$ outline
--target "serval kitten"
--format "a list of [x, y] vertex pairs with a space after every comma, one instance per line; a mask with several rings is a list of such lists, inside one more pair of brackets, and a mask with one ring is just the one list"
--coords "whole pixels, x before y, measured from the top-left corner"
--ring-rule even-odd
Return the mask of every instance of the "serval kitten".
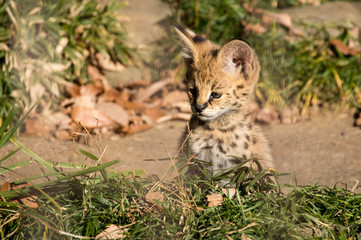
[[[272, 159], [268, 144], [258, 125], [256, 125], [251, 115], [250, 104], [254, 94], [254, 88], [259, 78], [260, 66], [256, 53], [247, 43], [239, 40], [233, 40], [221, 47], [202, 37], [180, 26], [175, 26], [183, 48], [183, 52], [187, 65], [187, 91], [193, 114], [189, 124], [192, 131], [190, 138], [191, 149], [196, 159], [207, 161], [212, 163], [211, 169], [214, 175], [221, 170], [229, 168], [241, 163], [240, 158], [258, 158], [264, 166], [272, 167]], [[236, 158], [231, 156], [241, 157]]]

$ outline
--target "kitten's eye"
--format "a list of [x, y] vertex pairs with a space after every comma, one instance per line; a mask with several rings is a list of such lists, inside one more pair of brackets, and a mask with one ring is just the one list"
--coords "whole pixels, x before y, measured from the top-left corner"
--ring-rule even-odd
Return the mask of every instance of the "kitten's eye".
[[212, 91], [210, 98], [218, 99], [223, 95], [218, 93], [213, 92]]
[[197, 94], [197, 89], [195, 88], [190, 88], [189, 91], [193, 96], [196, 96]]

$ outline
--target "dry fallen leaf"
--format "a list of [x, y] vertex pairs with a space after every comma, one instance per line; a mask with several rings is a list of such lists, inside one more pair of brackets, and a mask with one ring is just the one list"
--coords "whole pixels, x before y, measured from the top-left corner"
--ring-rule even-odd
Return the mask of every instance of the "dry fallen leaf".
[[217, 206], [221, 204], [223, 200], [223, 196], [220, 194], [211, 194], [207, 196], [208, 206], [211, 207]]
[[332, 39], [330, 42], [331, 45], [333, 46], [340, 52], [344, 55], [348, 55], [350, 50], [349, 47], [340, 40], [338, 39]]
[[119, 96], [120, 95], [119, 91], [113, 88], [109, 88], [111, 89], [106, 90], [103, 94], [98, 97], [98, 102], [115, 102], [115, 101]]
[[9, 191], [10, 189], [10, 183], [11, 182], [7, 181], [3, 183], [1, 187], [0, 191]]
[[262, 34], [266, 32], [268, 30], [259, 23], [255, 24], [245, 23], [243, 23], [244, 27], [244, 31], [249, 34], [250, 33]]
[[262, 21], [263, 23], [268, 24], [271, 22], [276, 22], [280, 24], [289, 29], [291, 29], [292, 25], [292, 20], [291, 16], [287, 13], [281, 13], [265, 12], [263, 16]]
[[24, 198], [23, 198], [18, 201], [25, 205], [32, 208], [37, 208], [38, 206], [38, 205], [35, 200], [39, 197], [36, 196], [32, 196]]
[[72, 138], [72, 137], [69, 131], [65, 130], [56, 130], [54, 133], [54, 134], [57, 139], [64, 140], [71, 140]]
[[132, 116], [131, 120], [129, 121], [131, 122], [129, 126], [122, 129], [122, 131], [126, 133], [127, 135], [134, 134], [132, 133], [143, 131], [148, 129], [152, 127], [153, 126], [152, 124], [148, 124], [143, 122], [142, 118], [141, 118], [137, 116]]
[[121, 126], [124, 127], [128, 126], [129, 122], [129, 117], [127, 112], [120, 106], [115, 103], [109, 102], [101, 102], [97, 104], [96, 107], [97, 110], [105, 115]]
[[162, 117], [166, 115], [166, 113], [162, 110], [158, 108], [154, 107], [147, 107], [142, 111], [142, 115], [147, 117], [151, 119], [154, 123], [155, 122]]
[[346, 56], [349, 55], [354, 56], [358, 54], [361, 50], [359, 48], [355, 47], [350, 47], [348, 46], [340, 40], [338, 39], [333, 39], [330, 41], [330, 45], [334, 46], [336, 49], [344, 55]]
[[94, 96], [94, 97], [102, 93], [103, 92], [103, 88], [98, 86], [96, 86], [92, 84], [88, 84], [80, 87], [80, 95], [83, 96]]
[[72, 98], [74, 98], [78, 96], [79, 96], [80, 92], [80, 87], [76, 84], [72, 83], [68, 82], [70, 83], [67, 83], [64, 87], [65, 92], [69, 94]]
[[94, 66], [90, 65], [88, 65], [87, 68], [87, 72], [90, 79], [96, 86], [101, 87], [102, 85], [102, 78], [104, 77], [103, 74], [101, 74], [98, 68]]
[[189, 121], [191, 118], [192, 114], [188, 113], [177, 113], [173, 114], [170, 114], [160, 118], [155, 122], [160, 123], [172, 120], [180, 120]]
[[117, 239], [122, 239], [126, 237], [125, 233], [129, 230], [128, 229], [121, 226], [119, 227], [113, 224], [110, 225], [110, 226], [106, 228], [103, 232], [99, 233], [95, 238], [96, 239], [102, 240]]
[[72, 119], [76, 122], [80, 122], [86, 127], [91, 129], [94, 128], [99, 127], [110, 126], [114, 125], [114, 122], [108, 117], [96, 109], [79, 106], [75, 106], [72, 111]]
[[159, 91], [166, 86], [166, 85], [170, 83], [171, 79], [169, 78], [154, 83], [152, 84], [148, 87], [139, 89], [136, 95], [136, 100], [141, 101], [143, 101], [154, 95], [155, 93]]
[[144, 102], [138, 101], [132, 101], [120, 102], [116, 101], [116, 103], [123, 107], [124, 109], [129, 110], [133, 110], [140, 111], [140, 112], [144, 110], [145, 107], [146, 109], [146, 104]]
[[47, 135], [51, 132], [52, 128], [51, 127], [45, 120], [40, 118], [40, 116], [35, 116], [37, 117], [29, 117], [25, 119], [25, 130], [24, 135], [29, 135], [33, 136], [42, 137]]
[[230, 199], [232, 199], [236, 192], [236, 189], [234, 188], [222, 188], [222, 192]]
[[246, 10], [247, 11], [250, 13], [257, 15], [261, 15], [263, 12], [264, 11], [255, 7], [255, 4], [251, 5], [253, 4], [247, 3], [243, 3], [243, 5], [242, 5]]
[[118, 62], [116, 62], [116, 63], [111, 60], [109, 56], [107, 56], [107, 57], [100, 53], [98, 53], [97, 52], [96, 57], [101, 67], [106, 70], [111, 71], [121, 71], [125, 69], [125, 66]]

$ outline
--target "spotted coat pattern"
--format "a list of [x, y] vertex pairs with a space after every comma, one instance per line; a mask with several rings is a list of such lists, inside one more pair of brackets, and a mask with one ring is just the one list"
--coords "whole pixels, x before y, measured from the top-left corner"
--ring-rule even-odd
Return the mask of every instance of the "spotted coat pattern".
[[188, 66], [187, 79], [187, 92], [193, 113], [190, 123], [191, 133], [190, 137], [191, 149], [197, 159], [211, 162], [213, 173], [217, 173], [220, 170], [232, 167], [240, 163], [242, 158], [258, 158], [265, 167], [272, 167], [272, 159], [268, 144], [258, 125], [255, 124], [250, 112], [250, 104], [254, 95], [254, 87], [259, 77], [260, 65], [255, 51], [245, 42], [238, 40], [231, 41], [223, 46], [219, 46], [204, 38], [190, 31], [178, 26], [176, 29], [183, 47], [183, 52]]

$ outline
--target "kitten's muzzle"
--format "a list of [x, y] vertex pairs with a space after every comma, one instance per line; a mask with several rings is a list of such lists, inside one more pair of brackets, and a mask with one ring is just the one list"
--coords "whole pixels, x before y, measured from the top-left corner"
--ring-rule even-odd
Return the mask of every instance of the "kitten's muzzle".
[[207, 108], [208, 104], [207, 102], [203, 104], [196, 104], [195, 106], [195, 110], [199, 113], [200, 113], [205, 109]]

